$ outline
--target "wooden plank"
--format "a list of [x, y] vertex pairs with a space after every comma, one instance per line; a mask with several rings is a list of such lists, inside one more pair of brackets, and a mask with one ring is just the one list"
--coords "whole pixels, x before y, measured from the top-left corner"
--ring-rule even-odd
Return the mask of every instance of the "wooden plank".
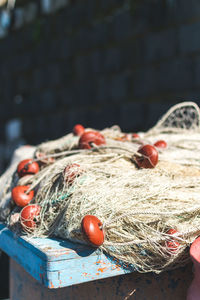
[[53, 288], [64, 287], [72, 285], [91, 281], [114, 276], [123, 274], [130, 273], [130, 270], [122, 269], [120, 266], [109, 260], [103, 255], [99, 256], [100, 257], [94, 256], [90, 256], [86, 258], [75, 259], [70, 261], [70, 264], [65, 264], [66, 268], [62, 268], [62, 261], [59, 262], [57, 271], [48, 271], [49, 287]]
[[22, 300], [26, 299], [37, 300], [56, 300], [54, 299], [64, 300], [68, 299], [73, 300], [147, 300], [181, 300], [186, 299], [187, 289], [192, 279], [192, 263], [186, 266], [172, 271], [162, 273], [158, 275], [150, 273], [142, 274], [135, 272], [129, 274], [88, 282], [59, 289], [49, 289], [42, 285], [25, 272], [23, 268], [11, 259], [10, 264], [10, 300]]
[[90, 247], [73, 243], [59, 239], [41, 238], [16, 237], [5, 225], [0, 224], [0, 248], [23, 267], [23, 268], [37, 280], [49, 288], [53, 288], [64, 287], [90, 281], [114, 276], [132, 272], [135, 270], [125, 268], [118, 262], [102, 253], [100, 251]]
[[60, 239], [52, 238], [27, 238], [26, 236], [22, 239], [28, 243], [28, 247], [34, 251], [35, 250], [31, 248], [36, 248], [43, 256], [45, 258], [49, 261], [69, 260], [79, 258], [85, 256], [91, 255], [95, 255], [99, 252], [94, 248], [92, 248], [84, 245], [73, 243], [72, 242]]
[[24, 242], [22, 238], [18, 237], [15, 236], [11, 231], [7, 229], [5, 225], [1, 224], [0, 225], [0, 249], [5, 252], [8, 256], [12, 258], [17, 262], [30, 274], [37, 280], [41, 282], [42, 283], [46, 282], [47, 278], [45, 278], [46, 274], [46, 261], [42, 259], [39, 255], [37, 255], [28, 248]]

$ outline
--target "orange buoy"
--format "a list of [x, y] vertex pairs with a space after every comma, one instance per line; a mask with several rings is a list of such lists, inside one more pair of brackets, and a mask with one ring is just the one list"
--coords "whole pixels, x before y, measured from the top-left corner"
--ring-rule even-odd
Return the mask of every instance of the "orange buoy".
[[92, 144], [94, 144], [98, 146], [105, 144], [106, 144], [105, 138], [104, 137], [100, 132], [94, 131], [88, 131], [83, 133], [79, 140], [79, 148], [82, 149], [90, 149], [92, 148]]
[[138, 153], [139, 153], [143, 156], [139, 156], [135, 155], [135, 159], [137, 164], [139, 168], [153, 168], [157, 165], [158, 161], [158, 152], [154, 146], [147, 144], [142, 146], [138, 149]]
[[29, 188], [29, 186], [17, 186], [12, 189], [12, 198], [16, 205], [22, 207], [26, 206], [33, 198], [34, 196], [34, 191], [32, 190], [28, 193], [26, 193]]
[[39, 172], [39, 164], [35, 161], [34, 161], [31, 159], [26, 159], [22, 161], [18, 164], [17, 168], [17, 172], [19, 176], [20, 177], [24, 177], [22, 176], [28, 175], [35, 174]]
[[82, 219], [82, 223], [81, 224], [83, 233], [87, 241], [92, 245], [96, 247], [98, 247], [103, 244], [104, 240], [104, 232], [102, 227], [103, 225], [102, 223], [96, 216], [92, 215], [87, 215]]
[[76, 124], [73, 128], [73, 134], [77, 136], [80, 136], [84, 133], [85, 129], [81, 124]]
[[34, 205], [28, 205], [23, 208], [20, 215], [21, 224], [25, 229], [29, 228], [30, 229], [34, 229], [36, 226], [36, 217], [38, 217], [40, 213], [40, 206], [36, 204], [32, 204]]

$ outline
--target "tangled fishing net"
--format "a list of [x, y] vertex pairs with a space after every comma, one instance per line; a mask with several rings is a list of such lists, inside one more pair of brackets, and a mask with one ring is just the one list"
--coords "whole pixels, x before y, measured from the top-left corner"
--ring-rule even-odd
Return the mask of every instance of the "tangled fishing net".
[[[3, 183], [5, 187], [1, 197], [0, 216], [14, 230], [20, 223], [20, 208], [15, 206], [10, 197], [11, 189], [17, 185], [28, 185], [30, 190], [35, 190], [35, 195], [31, 202], [37, 204], [41, 207], [40, 214], [36, 219], [33, 228], [26, 228], [25, 233], [36, 236], [54, 236], [85, 244], [89, 244], [81, 228], [82, 219], [87, 215], [95, 215], [102, 223], [102, 229], [104, 236], [104, 242], [99, 248], [108, 254], [131, 266], [140, 272], [148, 272], [152, 271], [158, 273], [164, 270], [176, 268], [185, 264], [188, 260], [188, 252], [186, 248], [200, 235], [200, 113], [199, 108], [194, 102], [185, 102], [172, 107], [153, 128], [146, 132], [139, 133], [139, 137], [135, 138], [131, 135], [123, 133], [117, 125], [99, 132], [105, 137], [106, 143], [100, 146], [91, 143], [91, 149], [80, 149], [79, 145], [80, 137], [71, 133], [58, 140], [44, 143], [35, 148], [33, 156], [34, 160], [40, 162], [40, 170], [37, 174], [18, 177], [15, 170], [11, 170], [12, 175], [8, 177], [5, 185], [5, 174]], [[139, 168], [136, 158], [141, 156], [137, 149], [146, 144], [152, 145], [159, 140], [164, 140], [167, 144], [167, 148], [158, 148], [159, 156], [158, 164], [151, 168]], [[5, 217], [5, 200], [10, 210]]]

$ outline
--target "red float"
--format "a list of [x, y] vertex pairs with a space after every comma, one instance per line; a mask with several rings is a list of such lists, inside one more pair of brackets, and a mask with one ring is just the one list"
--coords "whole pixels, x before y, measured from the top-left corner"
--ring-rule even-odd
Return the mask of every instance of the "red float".
[[147, 144], [148, 145], [144, 145], [139, 148], [138, 153], [139, 153], [143, 156], [139, 156], [135, 155], [135, 159], [137, 164], [139, 168], [153, 168], [157, 165], [158, 161], [158, 152], [154, 146]]
[[23, 208], [20, 215], [21, 225], [26, 229], [34, 229], [36, 226], [36, 220], [40, 213], [40, 206], [36, 204], [32, 204], [34, 205], [28, 205]]
[[83, 133], [79, 140], [79, 148], [82, 149], [90, 149], [92, 148], [92, 144], [94, 144], [98, 146], [105, 144], [106, 144], [106, 142], [104, 136], [100, 133], [96, 131], [88, 131]]
[[80, 169], [80, 165], [75, 163], [68, 165], [67, 166], [64, 170], [64, 178], [66, 182], [67, 183], [71, 185], [74, 181], [76, 177], [80, 176], [82, 174], [82, 170]]
[[139, 135], [136, 133], [132, 133], [132, 138], [137, 139], [135, 138], [139, 138]]
[[76, 124], [73, 128], [73, 134], [77, 136], [80, 136], [84, 133], [85, 129], [81, 124]]
[[154, 146], [158, 148], [163, 148], [163, 149], [167, 147], [167, 143], [163, 140], [158, 140], [155, 144], [154, 142]]
[[28, 175], [35, 174], [39, 172], [39, 167], [38, 163], [34, 161], [31, 159], [26, 159], [22, 161], [18, 164], [17, 170], [17, 174], [18, 172], [19, 177], [24, 177], [22, 176]]
[[[178, 248], [180, 245], [180, 243], [178, 241], [174, 240], [172, 241], [167, 241], [166, 243], [167, 249], [171, 252], [176, 252]], [[167, 232], [167, 234], [172, 235], [176, 234], [178, 231], [174, 229], [169, 229]]]
[[83, 233], [87, 241], [92, 245], [96, 247], [98, 247], [103, 244], [104, 240], [104, 232], [102, 227], [103, 225], [102, 223], [96, 216], [92, 215], [87, 215], [82, 219], [82, 223], [81, 224]]
[[28, 193], [26, 193], [29, 188], [29, 186], [17, 186], [12, 189], [12, 198], [16, 205], [22, 207], [26, 206], [33, 198], [34, 196], [34, 191], [32, 190]]

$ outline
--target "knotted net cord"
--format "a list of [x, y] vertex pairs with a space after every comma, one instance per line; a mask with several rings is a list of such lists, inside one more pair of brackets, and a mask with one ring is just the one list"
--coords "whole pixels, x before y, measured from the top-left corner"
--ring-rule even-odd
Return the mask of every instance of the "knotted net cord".
[[[41, 155], [46, 159], [50, 157], [56, 160], [43, 166], [38, 174], [20, 178], [17, 184], [24, 185], [30, 184], [30, 189], [35, 189], [37, 193], [32, 202], [41, 205], [40, 217], [36, 229], [27, 233], [36, 236], [55, 236], [81, 243], [88, 244], [81, 230], [81, 220], [86, 214], [95, 215], [102, 221], [105, 234], [105, 241], [99, 248], [119, 260], [130, 265], [140, 272], [147, 272], [152, 271], [158, 273], [167, 269], [172, 269], [184, 264], [188, 261], [188, 253], [186, 249], [200, 233], [200, 119], [198, 106], [191, 102], [185, 102], [172, 107], [153, 128], [146, 132], [139, 133], [141, 138], [123, 141], [119, 139], [125, 134], [116, 126], [100, 131], [106, 137], [106, 145], [87, 150], [78, 149], [78, 138], [70, 134], [58, 140], [41, 144], [36, 148], [34, 159], [38, 160]], [[167, 149], [159, 149], [159, 161], [156, 167], [152, 169], [139, 169], [135, 163], [134, 156], [141, 144], [152, 144], [162, 139], [167, 142]], [[169, 228], [178, 231], [173, 235], [168, 233]], [[168, 245], [178, 245], [173, 251]], [[72, 167], [66, 172], [67, 165]], [[70, 175], [74, 179], [69, 181]], [[8, 225], [12, 214], [8, 218]]]

